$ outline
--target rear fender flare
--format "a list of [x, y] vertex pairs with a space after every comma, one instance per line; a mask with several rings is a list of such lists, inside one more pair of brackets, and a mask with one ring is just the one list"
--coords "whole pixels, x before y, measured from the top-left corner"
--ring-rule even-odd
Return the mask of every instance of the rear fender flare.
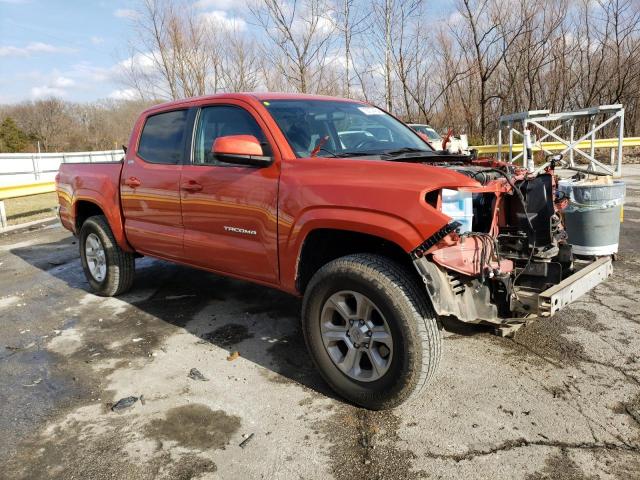
[[[101, 209], [104, 214], [111, 229], [118, 246], [123, 250], [129, 252], [134, 252], [134, 249], [128, 244], [124, 230], [124, 224], [119, 202], [119, 194], [111, 192], [113, 196], [107, 197], [104, 193], [90, 189], [81, 189], [77, 189], [73, 201], [73, 218], [77, 220], [77, 206], [80, 201], [84, 201], [92, 203]], [[79, 234], [79, 232], [74, 233]]]

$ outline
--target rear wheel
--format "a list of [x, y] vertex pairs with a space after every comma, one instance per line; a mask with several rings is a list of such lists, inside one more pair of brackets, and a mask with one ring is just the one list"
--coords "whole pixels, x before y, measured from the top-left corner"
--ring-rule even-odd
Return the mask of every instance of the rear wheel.
[[316, 365], [327, 382], [341, 395], [353, 403], [372, 409], [391, 408], [415, 397], [434, 374], [440, 359], [441, 339], [437, 321], [420, 285], [407, 269], [384, 257], [367, 254], [358, 254], [339, 258], [322, 267], [313, 277], [305, 293], [303, 308], [303, 328], [308, 349]]
[[100, 215], [88, 218], [81, 227], [79, 238], [81, 261], [85, 275], [92, 289], [96, 294], [104, 296], [115, 296], [128, 290], [133, 283], [135, 272], [135, 259], [134, 254], [122, 250], [116, 242], [112, 232], [104, 216]]

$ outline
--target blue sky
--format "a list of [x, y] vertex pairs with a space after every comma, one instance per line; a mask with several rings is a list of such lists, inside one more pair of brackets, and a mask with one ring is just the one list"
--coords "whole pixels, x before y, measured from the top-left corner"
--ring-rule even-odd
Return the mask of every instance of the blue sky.
[[129, 19], [126, 17], [127, 1], [113, 1], [69, 0], [65, 1], [43, 0], [0, 0], [0, 104], [54, 95], [76, 101], [85, 101], [117, 95], [125, 87], [117, 81], [115, 65], [126, 56]]
[[[130, 15], [136, 7], [136, 2], [117, 0], [0, 0], [0, 104], [55, 96], [74, 101], [90, 101], [107, 98], [123, 98], [127, 96], [127, 88], [118, 78], [118, 63], [129, 57], [127, 43], [130, 33]], [[234, 9], [244, 0], [196, 0], [195, 5], [202, 13], [227, 18], [241, 18], [243, 13]], [[443, 10], [452, 6], [449, 0], [432, 0], [429, 4], [431, 11]]]

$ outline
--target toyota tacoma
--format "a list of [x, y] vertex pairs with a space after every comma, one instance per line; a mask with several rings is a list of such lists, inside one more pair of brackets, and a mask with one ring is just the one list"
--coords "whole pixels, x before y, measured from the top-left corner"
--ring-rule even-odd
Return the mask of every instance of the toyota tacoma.
[[358, 101], [318, 96], [259, 93], [204, 96], [155, 106], [142, 113], [135, 125], [124, 157], [120, 163], [62, 164], [56, 181], [61, 224], [78, 236], [82, 266], [91, 289], [101, 296], [118, 296], [133, 286], [136, 257], [150, 256], [257, 283], [303, 297], [302, 322], [305, 341], [313, 361], [328, 384], [347, 400], [371, 409], [390, 408], [416, 396], [435, 374], [440, 359], [442, 319], [501, 327], [521, 324], [532, 318], [551, 315], [605, 279], [612, 271], [611, 258], [580, 258], [574, 254], [560, 214], [568, 200], [557, 192], [553, 164], [536, 174], [504, 162], [434, 151], [416, 132], [382, 109]]

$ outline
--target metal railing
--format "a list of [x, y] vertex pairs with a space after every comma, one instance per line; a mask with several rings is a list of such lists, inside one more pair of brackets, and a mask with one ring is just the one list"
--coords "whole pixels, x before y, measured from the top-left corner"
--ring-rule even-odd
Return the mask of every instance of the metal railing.
[[118, 162], [124, 155], [123, 150], [110, 150], [108, 151], [71, 152], [57, 153], [0, 153], [0, 187], [16, 185], [21, 185], [42, 182], [53, 181], [61, 163], [85, 163], [108, 162]]
[[[508, 161], [512, 163], [521, 158], [523, 166], [532, 172], [541, 170], [545, 165], [536, 169], [533, 157], [533, 147], [537, 146], [546, 154], [551, 155], [551, 150], [545, 148], [543, 141], [549, 139], [561, 144], [560, 155], [568, 154], [568, 164], [573, 167], [575, 163], [575, 153], [588, 160], [588, 170], [595, 173], [618, 176], [622, 176], [622, 161], [624, 134], [624, 121], [625, 111], [621, 103], [613, 105], [603, 105], [570, 111], [553, 113], [548, 110], [533, 110], [504, 115], [499, 118], [498, 141], [498, 160], [502, 159], [504, 144], [508, 151]], [[610, 149], [610, 165], [606, 165], [596, 158], [595, 153], [598, 132], [602, 134], [607, 125], [614, 127], [618, 134], [615, 145], [617, 155]], [[515, 134], [526, 147], [514, 156]], [[587, 125], [586, 133], [575, 139], [577, 125]], [[502, 134], [505, 128], [508, 134], [508, 140], [505, 145]], [[539, 137], [534, 137], [534, 131], [539, 132]]]
[[[7, 223], [4, 205], [4, 200], [39, 194], [55, 192], [54, 178], [61, 163], [79, 163], [114, 162], [120, 161], [124, 153], [121, 149], [109, 151], [29, 154], [18, 153], [0, 154], [0, 231], [7, 227]], [[575, 143], [577, 148], [588, 148], [592, 146], [596, 149], [610, 149], [610, 164], [615, 165], [615, 153], [618, 149], [619, 140], [615, 138], [587, 140]], [[561, 151], [567, 148], [566, 142], [538, 142], [532, 146], [531, 151]], [[496, 145], [469, 146], [469, 148], [477, 150], [480, 155], [504, 153], [504, 146]], [[627, 137], [622, 140], [622, 148], [640, 147], [640, 137]], [[512, 144], [511, 153], [522, 153], [524, 148], [524, 144]], [[12, 177], [12, 181], [3, 181]], [[27, 169], [25, 165], [32, 167]]]
[[[575, 148], [582, 149], [592, 148], [599, 150], [608, 150], [609, 164], [612, 168], [616, 167], [617, 161], [616, 161], [619, 149], [618, 143], [618, 139], [606, 138], [608, 139], [597, 139], [593, 141], [593, 146], [591, 140], [586, 140], [575, 144]], [[562, 152], [567, 148], [566, 144], [561, 142], [537, 142], [532, 145], [531, 152]], [[505, 154], [503, 145], [495, 144], [491, 145], [472, 146], [468, 148], [477, 150], [479, 155], [498, 154], [498, 153]], [[622, 146], [624, 148], [640, 147], [640, 137], [627, 137], [623, 139]], [[511, 154], [521, 154], [525, 146], [521, 143], [511, 145]]]
[[56, 192], [54, 180], [61, 163], [81, 163], [118, 162], [124, 155], [123, 150], [112, 150], [110, 151], [74, 152], [54, 153], [6, 153], [0, 154], [0, 231], [5, 230], [8, 225], [4, 200], [40, 194]]

